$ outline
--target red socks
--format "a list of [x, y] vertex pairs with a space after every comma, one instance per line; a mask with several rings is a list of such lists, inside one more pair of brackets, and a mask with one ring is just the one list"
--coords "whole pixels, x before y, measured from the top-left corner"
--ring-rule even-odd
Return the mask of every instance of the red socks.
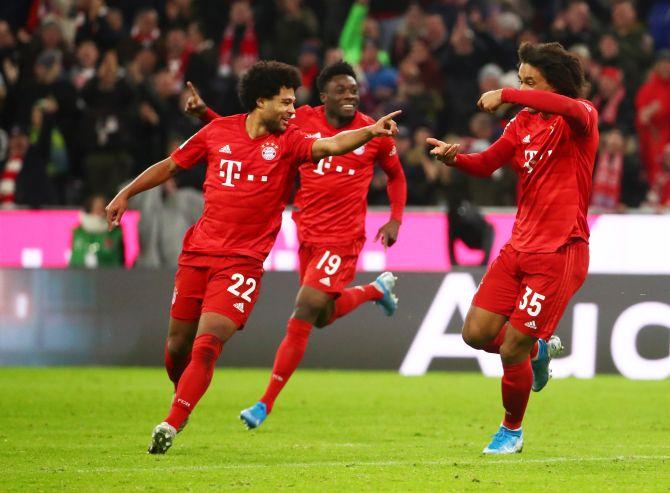
[[530, 358], [528, 358], [520, 363], [508, 365], [503, 364], [504, 374], [502, 378], [502, 395], [503, 405], [505, 409], [505, 417], [502, 424], [509, 429], [520, 429], [531, 390], [533, 376]]
[[165, 350], [165, 365], [166, 371], [170, 379], [173, 383], [176, 391], [181, 376], [191, 360], [191, 351], [184, 355], [176, 354], [172, 354], [169, 352], [167, 339], [166, 341]]
[[287, 326], [287, 333], [280, 345], [276, 354], [274, 365], [270, 382], [265, 392], [260, 401], [266, 404], [268, 413], [270, 412], [278, 395], [299, 364], [305, 352], [312, 326], [309, 322], [294, 318], [289, 318]]
[[169, 414], [165, 421], [177, 429], [179, 429], [205, 392], [211, 381], [215, 364], [222, 350], [223, 342], [213, 334], [204, 334], [195, 338], [191, 355], [191, 360], [179, 381], [173, 403]]
[[371, 284], [367, 284], [346, 289], [342, 292], [340, 297], [335, 300], [335, 307], [329, 323], [333, 322], [337, 319], [346, 315], [362, 304], [366, 302], [378, 300], [382, 298], [383, 294]]

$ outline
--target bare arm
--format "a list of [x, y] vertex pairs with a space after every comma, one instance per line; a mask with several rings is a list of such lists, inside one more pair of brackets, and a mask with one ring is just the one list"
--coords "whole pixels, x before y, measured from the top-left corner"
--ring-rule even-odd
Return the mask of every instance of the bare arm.
[[128, 205], [128, 199], [142, 192], [162, 184], [175, 175], [178, 170], [178, 166], [172, 158], [169, 157], [148, 168], [138, 176], [134, 180], [121, 190], [111, 202], [106, 207], [108, 227], [110, 231], [115, 227], [119, 225], [122, 216], [126, 210]]
[[393, 117], [399, 115], [402, 111], [395, 111], [381, 118], [374, 124], [354, 130], [344, 131], [332, 137], [319, 139], [315, 140], [312, 147], [312, 161], [317, 162], [324, 157], [345, 154], [354, 150], [376, 137], [389, 136], [394, 136], [397, 132], [397, 124], [393, 121]]

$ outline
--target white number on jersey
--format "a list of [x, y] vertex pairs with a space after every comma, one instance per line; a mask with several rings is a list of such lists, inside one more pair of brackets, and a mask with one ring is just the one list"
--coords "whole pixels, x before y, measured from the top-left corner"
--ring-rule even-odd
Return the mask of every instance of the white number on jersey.
[[[240, 297], [247, 302], [251, 302], [250, 294], [256, 289], [257, 284], [255, 279], [249, 278], [245, 279], [243, 275], [239, 273], [235, 273], [231, 276], [231, 280], [235, 281], [235, 283], [226, 289], [235, 296]], [[242, 293], [237, 290], [244, 284], [250, 288]]]
[[[540, 312], [542, 308], [540, 301], [545, 300], [545, 296], [533, 291], [530, 287], [526, 286], [526, 291], [519, 305], [519, 310], [526, 310], [529, 315], [533, 317], [537, 316]], [[532, 293], [532, 296], [529, 302], [529, 297]]]
[[331, 252], [327, 250], [322, 257], [317, 265], [317, 269], [321, 269], [327, 261], [327, 264], [323, 270], [329, 276], [334, 274], [339, 268], [341, 264], [341, 257], [337, 255], [331, 254]]

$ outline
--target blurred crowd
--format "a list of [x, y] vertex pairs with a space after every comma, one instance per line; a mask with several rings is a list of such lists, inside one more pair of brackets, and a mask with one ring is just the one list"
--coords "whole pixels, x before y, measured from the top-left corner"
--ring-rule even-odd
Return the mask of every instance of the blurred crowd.
[[[426, 135], [460, 142], [467, 153], [482, 150], [498, 137], [517, 108], [504, 107], [495, 115], [477, 113], [475, 104], [482, 91], [517, 85], [516, 50], [521, 41], [559, 41], [583, 60], [589, 82], [583, 96], [593, 101], [600, 113], [601, 145], [594, 175], [593, 210], [618, 211], [646, 205], [658, 210], [670, 205], [670, 50], [670, 1], [594, 0], [589, 1], [491, 0], [254, 0], [14, 0], [0, 4], [0, 202], [3, 207], [81, 206], [90, 196], [112, 197], [122, 183], [160, 159], [199, 128], [201, 123], [183, 114], [191, 80], [209, 106], [224, 115], [242, 111], [235, 92], [238, 79], [256, 60], [272, 58], [299, 66], [304, 84], [298, 92], [298, 104], [320, 104], [314, 80], [323, 65], [342, 58], [356, 66], [361, 86], [361, 110], [375, 117], [402, 108], [398, 149], [407, 176], [410, 205], [440, 205], [455, 200], [486, 206], [513, 206], [516, 198], [516, 176], [505, 167], [486, 180], [472, 178], [434, 163], [427, 154]], [[181, 213], [188, 222], [204, 176], [204, 169], [186, 172], [135, 206]], [[386, 202], [384, 174], [374, 177], [369, 199], [372, 205]], [[151, 227], [159, 235], [160, 216]]]

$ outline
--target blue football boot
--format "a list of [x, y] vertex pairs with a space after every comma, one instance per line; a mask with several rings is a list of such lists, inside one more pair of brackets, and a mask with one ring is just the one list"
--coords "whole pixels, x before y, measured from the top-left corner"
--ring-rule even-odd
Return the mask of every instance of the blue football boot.
[[397, 309], [398, 303], [398, 298], [393, 292], [397, 279], [391, 272], [384, 272], [378, 276], [376, 280], [372, 284], [376, 288], [384, 295], [380, 300], [375, 301], [375, 304], [379, 305], [387, 316], [392, 316]]
[[547, 341], [538, 338], [538, 351], [536, 359], [531, 361], [533, 376], [532, 390], [535, 392], [541, 391], [546, 385], [551, 377], [551, 372], [549, 365], [552, 358], [560, 354], [563, 350], [563, 346], [559, 337], [554, 335]]
[[247, 429], [253, 429], [259, 427], [264, 421], [267, 417], [267, 407], [265, 403], [259, 401], [259, 402], [248, 408], [243, 410], [240, 414], [240, 418], [244, 423]]
[[491, 455], [497, 455], [519, 453], [523, 450], [523, 435], [521, 429], [515, 430], [511, 430], [501, 425], [497, 433], [493, 437], [491, 442], [483, 451], [484, 454]]

